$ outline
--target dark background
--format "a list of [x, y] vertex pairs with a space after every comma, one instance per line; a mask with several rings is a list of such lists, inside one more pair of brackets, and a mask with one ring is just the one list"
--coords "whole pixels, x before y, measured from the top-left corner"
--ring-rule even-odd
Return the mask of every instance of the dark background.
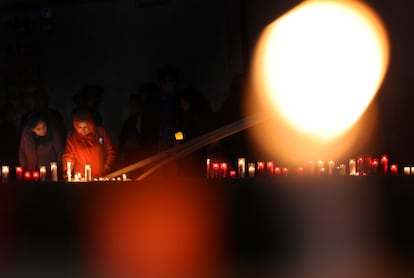
[[[164, 64], [174, 64], [180, 71], [180, 87], [191, 86], [198, 88], [208, 99], [214, 111], [219, 109], [227, 96], [232, 78], [239, 73], [248, 71], [252, 51], [262, 29], [276, 18], [300, 2], [285, 0], [274, 1], [266, 0], [215, 0], [211, 1], [177, 0], [156, 1], [152, 0], [76, 0], [72, 1], [0, 0], [0, 103], [15, 102], [18, 95], [29, 91], [39, 84], [47, 88], [51, 96], [51, 106], [62, 113], [67, 128], [71, 127], [72, 96], [85, 84], [97, 84], [103, 86], [105, 91], [100, 108], [104, 123], [117, 139], [121, 125], [128, 113], [128, 95], [137, 91], [140, 84], [147, 81], [156, 81], [156, 70]], [[411, 77], [413, 60], [412, 16], [413, 4], [408, 1], [393, 1], [367, 1], [378, 13], [386, 25], [391, 43], [391, 58], [388, 72], [376, 99], [380, 109], [380, 120], [371, 142], [376, 143], [378, 152], [390, 154], [392, 159], [409, 164], [414, 153], [412, 125], [413, 82]], [[370, 146], [358, 146], [358, 151]]]

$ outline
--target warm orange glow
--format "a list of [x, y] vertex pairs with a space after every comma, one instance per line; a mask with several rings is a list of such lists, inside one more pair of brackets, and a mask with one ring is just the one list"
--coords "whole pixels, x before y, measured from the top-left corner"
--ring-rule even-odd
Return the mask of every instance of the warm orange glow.
[[[301, 150], [296, 153], [303, 159], [307, 159], [321, 148], [316, 145], [326, 145], [346, 134], [348, 142], [357, 135], [350, 135], [358, 120], [366, 113], [371, 115], [371, 127], [375, 122], [375, 111], [366, 112], [381, 84], [386, 72], [389, 56], [389, 47], [385, 29], [376, 14], [366, 5], [358, 1], [329, 1], [316, 0], [304, 2], [268, 26], [264, 31], [257, 44], [253, 64], [253, 90], [263, 110], [275, 111], [277, 140], [269, 140], [269, 128], [264, 128], [266, 135], [258, 134], [258, 138], [265, 138], [273, 145], [281, 145], [279, 149], [288, 150], [291, 156], [291, 149]], [[259, 139], [259, 144], [264, 145], [263, 140]], [[287, 134], [280, 134], [286, 130]], [[284, 136], [289, 139], [283, 141]], [[310, 153], [305, 152], [311, 149]]]

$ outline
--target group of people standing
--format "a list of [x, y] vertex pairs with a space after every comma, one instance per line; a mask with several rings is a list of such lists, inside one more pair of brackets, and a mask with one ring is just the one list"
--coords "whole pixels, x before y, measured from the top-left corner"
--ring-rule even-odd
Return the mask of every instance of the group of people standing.
[[[75, 105], [73, 112], [73, 126], [68, 133], [65, 128], [60, 113], [48, 107], [48, 96], [46, 91], [38, 89], [35, 93], [35, 109], [25, 115], [19, 135], [18, 158], [17, 164], [28, 170], [38, 170], [41, 165], [50, 165], [50, 162], [57, 162], [60, 178], [66, 178], [68, 161], [70, 162], [72, 174], [84, 173], [86, 163], [91, 166], [92, 177], [102, 177], [118, 169], [160, 152], [164, 151], [183, 141], [192, 139], [213, 129], [212, 112], [210, 105], [199, 90], [189, 87], [177, 91], [178, 71], [173, 67], [165, 67], [160, 69], [158, 77], [158, 84], [150, 82], [142, 84], [137, 93], [131, 94], [129, 99], [130, 115], [122, 124], [118, 146], [102, 123], [102, 118], [99, 112], [98, 105], [99, 100], [103, 93], [99, 86], [86, 86], [83, 93], [76, 94], [72, 99]], [[199, 164], [198, 171], [186, 171], [202, 176], [205, 156], [205, 147], [192, 155], [180, 161], [192, 167]], [[185, 136], [182, 141], [177, 141], [174, 136], [178, 131]]]

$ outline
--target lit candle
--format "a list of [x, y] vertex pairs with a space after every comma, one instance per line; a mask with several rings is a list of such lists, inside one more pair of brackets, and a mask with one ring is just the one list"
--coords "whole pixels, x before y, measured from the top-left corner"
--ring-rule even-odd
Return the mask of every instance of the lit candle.
[[410, 167], [406, 166], [403, 168], [403, 171], [404, 175], [410, 175], [411, 171]]
[[373, 158], [375, 159], [372, 159], [371, 165], [372, 171], [373, 174], [377, 174], [378, 172], [379, 160], [377, 158]]
[[328, 162], [328, 175], [331, 176], [334, 174], [335, 165], [335, 161], [331, 160]]
[[214, 178], [218, 178], [219, 176], [219, 170], [220, 168], [219, 163], [213, 163], [213, 166]]
[[346, 165], [343, 163], [339, 165], [339, 175], [344, 176], [346, 176]]
[[81, 177], [81, 173], [77, 172], [79, 173], [75, 174], [75, 181], [81, 181], [82, 175]]
[[318, 160], [317, 164], [318, 174], [319, 175], [323, 174], [322, 173], [322, 168], [324, 168], [324, 162], [322, 160]]
[[50, 163], [51, 171], [51, 178], [52, 182], [56, 182], [58, 181], [57, 166], [57, 162], [52, 162]]
[[227, 163], [223, 163], [225, 162], [221, 163], [220, 167], [221, 171], [221, 177], [223, 178], [227, 178], [227, 172], [228, 168]]
[[70, 181], [71, 181], [71, 169], [72, 171], [71, 167], [71, 163], [69, 160], [67, 163], [67, 180]]
[[17, 182], [21, 182], [22, 181], [23, 173], [23, 168], [20, 166], [18, 166], [15, 168], [16, 172], [16, 180]]
[[287, 176], [289, 171], [288, 172], [288, 168], [284, 167], [282, 170], [283, 175]]
[[302, 167], [298, 167], [297, 170], [297, 174], [299, 175], [303, 175], [304, 173], [304, 169]]
[[372, 158], [369, 156], [365, 156], [364, 163], [364, 173], [368, 175], [371, 175], [372, 173]]
[[390, 167], [390, 171], [392, 175], [397, 175], [398, 173], [398, 166], [396, 164], [392, 164]]
[[364, 175], [365, 172], [364, 167], [364, 158], [363, 156], [359, 156], [357, 160], [357, 175], [361, 175], [360, 176]]
[[2, 182], [6, 182], [4, 183], [8, 182], [9, 176], [9, 166], [2, 166]]
[[280, 175], [282, 173], [282, 169], [279, 167], [275, 167], [274, 172], [275, 175]]
[[314, 175], [314, 163], [311, 159], [309, 162], [308, 160], [308, 174], [312, 176]]
[[388, 170], [388, 155], [382, 155], [381, 158], [381, 170], [382, 174], [387, 174]]
[[235, 170], [231, 170], [230, 172], [230, 176], [231, 178], [235, 178], [236, 176], [236, 171]]
[[255, 167], [255, 164], [253, 163], [248, 163], [248, 169], [249, 177], [254, 177], [255, 175], [255, 169], [256, 171]]
[[414, 175], [414, 167], [411, 167], [411, 175]]
[[356, 163], [355, 159], [350, 159], [349, 162], [349, 175], [353, 175], [352, 176], [356, 175]]
[[91, 165], [89, 164], [85, 164], [85, 181], [89, 182], [90, 181], [92, 180], [91, 173]]
[[39, 171], [32, 171], [32, 177], [35, 182], [38, 182], [39, 180], [40, 175]]
[[40, 166], [40, 180], [41, 182], [45, 182], [46, 180], [46, 166]]
[[239, 177], [245, 177], [245, 158], [238, 158], [238, 173]]
[[24, 172], [24, 179], [27, 183], [28, 182], [31, 180], [31, 171], [27, 171], [29, 170], [25, 171]]
[[273, 175], [274, 171], [274, 163], [272, 161], [268, 161], [267, 164], [267, 172], [269, 175]]
[[210, 168], [211, 160], [208, 158], [206, 161], [206, 178], [209, 179], [210, 177]]
[[[127, 175], [126, 174], [122, 174], [122, 180], [125, 181], [127, 180]], [[95, 178], [95, 180], [96, 180], [96, 179]]]
[[260, 161], [258, 161], [257, 164], [257, 171], [258, 175], [264, 175], [264, 162]]

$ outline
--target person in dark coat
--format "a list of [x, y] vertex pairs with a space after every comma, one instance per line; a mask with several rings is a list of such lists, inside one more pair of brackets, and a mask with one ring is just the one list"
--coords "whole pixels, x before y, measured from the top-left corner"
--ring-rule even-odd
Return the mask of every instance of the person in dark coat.
[[54, 128], [48, 127], [48, 124], [44, 117], [38, 114], [33, 114], [28, 119], [22, 131], [19, 149], [19, 163], [24, 169], [31, 170], [38, 170], [40, 166], [50, 166], [50, 162], [60, 162], [64, 147], [64, 140], [58, 130]]

